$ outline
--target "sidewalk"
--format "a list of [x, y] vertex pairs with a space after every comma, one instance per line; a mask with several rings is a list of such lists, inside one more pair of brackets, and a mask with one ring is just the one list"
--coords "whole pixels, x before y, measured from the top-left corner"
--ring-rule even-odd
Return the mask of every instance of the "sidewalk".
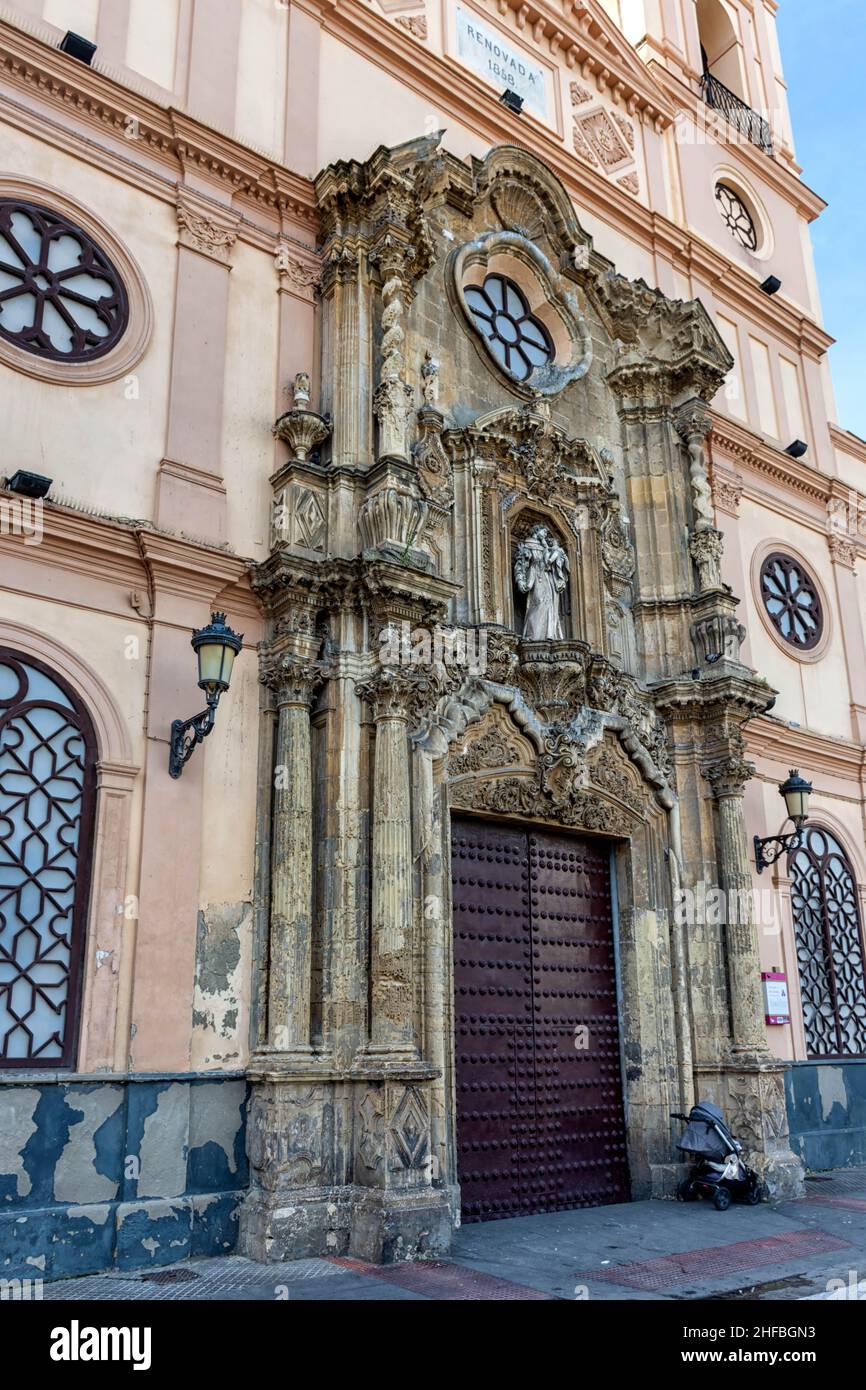
[[471, 1301], [760, 1299], [773, 1300], [842, 1297], [866, 1277], [866, 1167], [809, 1178], [806, 1200], [749, 1208], [735, 1205], [722, 1214], [706, 1203], [642, 1202], [469, 1225], [457, 1233], [449, 1259], [380, 1268], [347, 1258], [309, 1259], [278, 1265], [259, 1265], [240, 1257], [192, 1261], [166, 1268], [135, 1273], [91, 1276], [45, 1285], [45, 1300], [197, 1300], [266, 1301], [423, 1300]]

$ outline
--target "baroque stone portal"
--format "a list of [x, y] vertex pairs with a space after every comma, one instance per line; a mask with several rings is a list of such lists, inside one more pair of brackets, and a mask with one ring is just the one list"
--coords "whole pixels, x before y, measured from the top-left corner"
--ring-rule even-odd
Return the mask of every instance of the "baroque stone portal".
[[[743, 810], [743, 726], [773, 703], [773, 690], [740, 661], [736, 600], [717, 578], [722, 535], [713, 529], [706, 472], [707, 407], [733, 361], [700, 302], [681, 303], [621, 275], [593, 245], [559, 180], [529, 152], [505, 146], [469, 163], [443, 152], [437, 135], [326, 168], [316, 180], [322, 240], [320, 400], [310, 402], [307, 381], [277, 431], [288, 453], [272, 482], [287, 511], [253, 580], [270, 627], [261, 667], [264, 720], [259, 823], [257, 1048], [249, 1071], [251, 1188], [241, 1215], [241, 1248], [260, 1260], [336, 1252], [389, 1261], [445, 1251], [456, 1222], [558, 1205], [557, 1189], [527, 1190], [526, 1164], [552, 1171], [545, 1147], [561, 1137], [572, 1166], [568, 1192], [596, 1201], [674, 1192], [679, 1174], [670, 1111], [687, 1111], [698, 1093], [747, 1118], [750, 1157], [775, 1195], [797, 1191], [803, 1173], [788, 1144], [779, 1066], [764, 1044], [756, 927], [748, 912], [731, 924], [680, 922], [677, 894], [708, 875], [743, 903], [750, 873]], [[493, 274], [515, 281], [563, 369], [538, 390], [501, 370], [464, 313], [465, 288]], [[508, 1056], [528, 1058], [521, 1071], [536, 1119], [491, 1176], [461, 1118], [508, 1099]], [[473, 669], [442, 657], [382, 665], [383, 634], [470, 631], [485, 660]], [[617, 968], [617, 988], [580, 965], [573, 898], [581, 881], [591, 883], [598, 929], [595, 944]], [[577, 1077], [584, 1101], [550, 1106], [560, 1078]], [[458, 817], [468, 869], [452, 873], [452, 815]], [[415, 652], [460, 651], [461, 643], [411, 642]], [[603, 1075], [607, 1109], [593, 1110], [591, 1095]], [[590, 1037], [585, 1056], [575, 1059], [577, 1028]], [[543, 1000], [531, 1017], [513, 1000]], [[509, 873], [523, 907], [514, 919]]]

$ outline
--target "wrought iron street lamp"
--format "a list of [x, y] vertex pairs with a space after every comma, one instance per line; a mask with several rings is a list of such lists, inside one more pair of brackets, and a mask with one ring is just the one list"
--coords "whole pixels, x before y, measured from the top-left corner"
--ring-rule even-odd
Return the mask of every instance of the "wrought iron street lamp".
[[226, 623], [226, 613], [212, 612], [210, 625], [193, 632], [191, 644], [196, 653], [198, 664], [198, 685], [206, 693], [207, 709], [187, 720], [174, 720], [171, 729], [169, 772], [173, 778], [179, 778], [185, 765], [195, 748], [214, 728], [216, 710], [221, 694], [229, 688], [234, 659], [241, 648], [244, 635], [235, 633]]
[[799, 847], [802, 829], [807, 822], [812, 785], [800, 777], [798, 769], [791, 769], [787, 780], [778, 789], [785, 803], [788, 817], [794, 824], [795, 830], [785, 835], [763, 838], [754, 836], [755, 861], [758, 874], [785, 854]]

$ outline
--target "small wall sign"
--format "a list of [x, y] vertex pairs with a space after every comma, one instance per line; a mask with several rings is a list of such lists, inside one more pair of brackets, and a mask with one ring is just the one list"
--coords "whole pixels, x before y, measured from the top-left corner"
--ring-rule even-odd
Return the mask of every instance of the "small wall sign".
[[790, 1014], [786, 974], [778, 972], [762, 972], [762, 976], [765, 1011], [765, 1021], [767, 1025], [778, 1025], [790, 1023]]
[[544, 69], [531, 61], [524, 51], [508, 41], [502, 33], [486, 24], [472, 11], [458, 5], [456, 12], [457, 46], [458, 55], [463, 62], [501, 92], [507, 87], [523, 97], [527, 107], [543, 119], [548, 118], [548, 96]]

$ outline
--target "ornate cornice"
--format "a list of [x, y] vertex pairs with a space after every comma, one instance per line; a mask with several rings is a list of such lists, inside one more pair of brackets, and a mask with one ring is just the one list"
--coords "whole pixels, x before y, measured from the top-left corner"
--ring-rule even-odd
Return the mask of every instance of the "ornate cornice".
[[[180, 170], [194, 172], [211, 182], [222, 183], [234, 195], [242, 195], [299, 223], [311, 235], [318, 223], [312, 184], [241, 142], [131, 84], [127, 77], [73, 62], [54, 47], [6, 20], [0, 20], [0, 77], [15, 88], [35, 91], [40, 102], [66, 117], [69, 144], [68, 113], [104, 135], [110, 133], [126, 148], [126, 161], [140, 150], [144, 157], [136, 161], [144, 168], [163, 167], [174, 182]], [[113, 149], [108, 156], [113, 160], [118, 157]], [[14, 114], [7, 108], [4, 119]]]

